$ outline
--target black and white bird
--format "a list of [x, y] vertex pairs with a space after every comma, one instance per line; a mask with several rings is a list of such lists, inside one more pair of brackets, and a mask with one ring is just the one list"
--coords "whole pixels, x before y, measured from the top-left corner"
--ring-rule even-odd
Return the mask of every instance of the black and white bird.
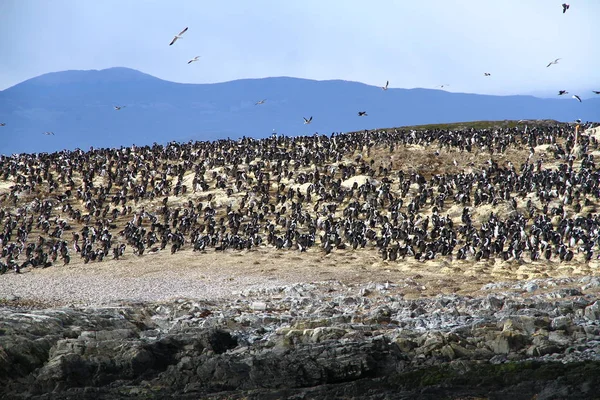
[[558, 61], [562, 59], [560, 58], [558, 58], [548, 64], [547, 67], [549, 67], [554, 64], [558, 64]]
[[597, 91], [593, 90], [593, 93], [598, 94], [600, 94], [600, 91]]
[[181, 31], [178, 35], [174, 36], [174, 37], [170, 43], [169, 45], [173, 45], [178, 39], [181, 39], [183, 34], [188, 30], [188, 27], [185, 28], [185, 29]]
[[118, 111], [122, 109], [123, 108], [127, 107], [125, 106], [114, 106], [114, 110]]
[[369, 115], [365, 112], [367, 111], [359, 111], [358, 114], [358, 116], [362, 117], [363, 116], [367, 116]]
[[385, 91], [386, 90], [387, 90], [389, 85], [389, 81], [386, 81], [386, 82], [385, 86], [382, 86], [381, 89]]
[[265, 103], [266, 99], [262, 99], [264, 100], [260, 100], [255, 103], [255, 105], [260, 105]]
[[566, 13], [567, 10], [569, 9], [570, 5], [566, 3], [564, 3], [562, 4], [563, 10], [563, 14]]
[[577, 119], [574, 121], [578, 124], [581, 124], [582, 120], [581, 119]]
[[447, 86], [451, 86], [448, 84], [443, 84], [436, 87], [443, 88]]
[[491, 73], [486, 72], [485, 71], [484, 76], [491, 76]]
[[46, 135], [54, 135], [54, 132], [50, 131], [47, 131], [42, 134]]
[[202, 56], [195, 56], [194, 58], [188, 61], [188, 64], [191, 64], [193, 62], [198, 61], [198, 59]]
[[581, 98], [577, 95], [573, 95], [572, 98], [576, 99], [580, 102], [582, 102]]
[[568, 94], [568, 91], [564, 90], [559, 90], [558, 96], [559, 94], [559, 96], [561, 95]]
[[308, 119], [304, 117], [303, 116], [304, 122], [304, 124], [310, 124], [312, 121], [313, 117], [312, 116]]
[[0, 126], [6, 126], [6, 123], [0, 123]]

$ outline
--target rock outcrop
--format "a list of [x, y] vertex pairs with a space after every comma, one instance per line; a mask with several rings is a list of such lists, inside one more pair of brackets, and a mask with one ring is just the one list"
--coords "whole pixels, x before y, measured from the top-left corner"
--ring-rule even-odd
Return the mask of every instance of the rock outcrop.
[[141, 398], [320, 398], [421, 399], [475, 397], [525, 399], [594, 398], [600, 385], [600, 302], [594, 293], [584, 293], [595, 285], [588, 279], [587, 283], [524, 297], [508, 291], [477, 297], [441, 296], [429, 299], [407, 300], [387, 283], [352, 288], [333, 282], [326, 284], [304, 284], [244, 293], [229, 302], [209, 302], [182, 300], [171, 303], [29, 310], [7, 307], [0, 309], [0, 395], [4, 398], [62, 399]]

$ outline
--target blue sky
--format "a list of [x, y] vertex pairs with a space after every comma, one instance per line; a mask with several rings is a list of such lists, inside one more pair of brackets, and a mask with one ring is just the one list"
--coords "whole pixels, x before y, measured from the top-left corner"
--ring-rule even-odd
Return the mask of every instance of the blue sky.
[[[272, 76], [289, 76], [313, 79], [345, 79], [379, 86], [390, 80], [390, 87], [410, 88], [419, 87], [432, 88], [445, 83], [448, 91], [493, 94], [532, 94], [553, 96], [560, 89], [592, 97], [591, 89], [600, 90], [600, 30], [596, 24], [600, 11], [600, 0], [572, 0], [570, 9], [563, 15], [560, 0], [418, 0], [414, 1], [294, 0], [165, 1], [161, 0], [0, 0], [0, 90], [44, 73], [76, 69], [100, 69], [118, 66], [130, 67], [169, 81], [192, 83], [207, 83]], [[190, 28], [181, 41], [169, 46], [172, 37], [186, 26]], [[188, 65], [187, 61], [198, 54], [200, 61]], [[562, 58], [558, 65], [545, 66], [555, 58]]]

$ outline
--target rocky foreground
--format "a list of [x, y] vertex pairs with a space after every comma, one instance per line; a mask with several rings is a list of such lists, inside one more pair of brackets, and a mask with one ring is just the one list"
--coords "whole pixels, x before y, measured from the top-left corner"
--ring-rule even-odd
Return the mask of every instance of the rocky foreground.
[[585, 277], [488, 284], [477, 297], [446, 295], [414, 300], [404, 299], [401, 284], [346, 285], [337, 281], [298, 284], [239, 293], [228, 300], [132, 304], [114, 306], [31, 309], [13, 306], [9, 298], [0, 310], [0, 397], [19, 399], [209, 398], [248, 399], [310, 398], [423, 399], [572, 399], [599, 398], [600, 381], [600, 277]]

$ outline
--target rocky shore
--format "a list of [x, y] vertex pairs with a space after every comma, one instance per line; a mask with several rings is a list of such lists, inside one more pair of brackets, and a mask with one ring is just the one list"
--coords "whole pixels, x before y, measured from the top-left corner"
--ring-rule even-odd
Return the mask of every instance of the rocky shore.
[[244, 399], [317, 398], [416, 399], [575, 399], [598, 398], [600, 385], [600, 280], [597, 276], [488, 284], [477, 296], [442, 295], [431, 298], [405, 299], [402, 284], [383, 283], [347, 285], [337, 281], [298, 284], [240, 292], [225, 300], [198, 300], [182, 299], [172, 302], [27, 309], [6, 298], [0, 311], [0, 397], [17, 399], [212, 398]]

